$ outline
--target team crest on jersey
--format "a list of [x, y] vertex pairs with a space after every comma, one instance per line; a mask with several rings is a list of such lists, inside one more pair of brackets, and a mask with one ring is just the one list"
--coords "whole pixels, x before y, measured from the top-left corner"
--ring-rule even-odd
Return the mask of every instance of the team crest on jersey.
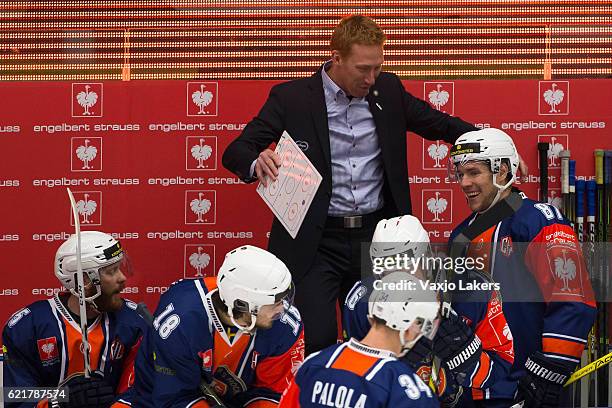
[[37, 342], [39, 356], [43, 366], [48, 366], [55, 363], [59, 362], [59, 353], [56, 336], [43, 339], [38, 339]]
[[554, 286], [552, 295], [558, 299], [562, 298], [568, 300], [584, 297], [584, 290], [582, 281], [584, 273], [582, 267], [583, 264], [575, 247], [560, 245], [554, 245], [548, 249], [547, 254], [548, 260], [551, 267], [551, 273], [554, 279]]
[[430, 380], [431, 374], [431, 367], [427, 365], [424, 365], [419, 367], [416, 371], [416, 373], [421, 379], [425, 384], [428, 384]]
[[198, 356], [202, 359], [202, 369], [209, 372], [212, 371], [213, 358], [212, 357], [212, 349], [207, 349], [209, 350], [198, 352]]
[[507, 257], [510, 257], [513, 251], [513, 249], [512, 240], [510, 236], [505, 236], [507, 237], [503, 237], [500, 241], [500, 250], [503, 255]]
[[125, 347], [118, 337], [116, 337], [113, 341], [111, 345], [110, 354], [111, 361], [118, 360], [122, 359], [125, 353]]

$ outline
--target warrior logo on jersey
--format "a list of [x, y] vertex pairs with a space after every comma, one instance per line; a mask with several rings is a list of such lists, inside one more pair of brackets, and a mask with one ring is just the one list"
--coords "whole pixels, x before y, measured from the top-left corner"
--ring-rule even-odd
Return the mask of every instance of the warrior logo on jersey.
[[39, 356], [44, 367], [55, 363], [59, 361], [59, 354], [56, 337], [50, 337], [43, 339], [38, 339], [37, 341]]
[[117, 360], [119, 360], [123, 358], [125, 351], [125, 347], [118, 337], [116, 337], [113, 341], [111, 345], [111, 348], [110, 357], [112, 361]]
[[8, 327], [11, 328], [21, 320], [22, 318], [30, 313], [30, 311], [28, 308], [24, 308], [14, 313], [8, 322]]
[[356, 305], [363, 296], [367, 293], [367, 289], [364, 285], [360, 285], [355, 292], [352, 293], [350, 297], [347, 301], [346, 304], [348, 309], [350, 310], [354, 310]]
[[500, 244], [500, 250], [503, 255], [507, 257], [510, 257], [513, 251], [512, 240], [510, 236], [506, 236], [501, 239]]
[[209, 373], [212, 369], [213, 360], [212, 355], [212, 349], [207, 349], [209, 350], [198, 352], [198, 356], [202, 359], [202, 367], [205, 371], [209, 371]]

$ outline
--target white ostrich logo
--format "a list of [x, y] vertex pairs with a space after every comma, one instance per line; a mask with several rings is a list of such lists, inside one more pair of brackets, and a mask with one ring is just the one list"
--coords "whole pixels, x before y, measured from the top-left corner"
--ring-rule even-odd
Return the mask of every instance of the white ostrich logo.
[[545, 102], [551, 106], [549, 113], [556, 113], [560, 112], [555, 108], [563, 101], [564, 97], [564, 93], [562, 89], [557, 89], [557, 84], [552, 82], [552, 89], [546, 90], [543, 94]]
[[199, 108], [198, 115], [204, 115], [208, 113], [203, 109], [207, 106], [212, 102], [213, 98], [213, 93], [209, 91], [204, 91], [205, 85], [200, 84], [200, 90], [192, 93], [192, 100]]
[[192, 253], [189, 257], [189, 261], [191, 266], [196, 269], [196, 277], [203, 277], [202, 270], [208, 266], [210, 262], [210, 256], [206, 253], [201, 251], [204, 249], [202, 247], [198, 247], [198, 252]]
[[449, 202], [445, 198], [441, 197], [439, 192], [435, 192], [436, 198], [432, 197], [427, 200], [427, 207], [430, 212], [434, 214], [433, 221], [439, 221], [443, 220], [439, 217], [439, 214], [445, 211]]
[[84, 200], [79, 200], [76, 204], [77, 210], [79, 214], [83, 216], [81, 223], [85, 224], [90, 223], [89, 217], [96, 211], [97, 207], [97, 203], [93, 200], [89, 200], [89, 194], [84, 194]]
[[84, 163], [82, 169], [91, 169], [91, 166], [89, 164], [90, 161], [94, 160], [97, 155], [97, 147], [89, 145], [90, 139], [84, 139], [85, 145], [79, 146], [76, 150], [77, 157]]
[[210, 210], [211, 206], [211, 201], [202, 197], [204, 193], [199, 193], [199, 197], [190, 201], [190, 207], [193, 213], [197, 214], [197, 218], [196, 222], [203, 223], [204, 221], [202, 217], [205, 214]]
[[47, 355], [47, 359], [50, 359], [55, 347], [53, 343], [46, 343], [41, 346], [42, 351]]
[[508, 324], [506, 323], [503, 329], [503, 335], [510, 341], [514, 340], [510, 329]]
[[98, 98], [98, 94], [93, 91], [89, 91], [91, 86], [85, 84], [85, 90], [78, 93], [76, 97], [78, 104], [85, 109], [82, 115], [90, 115], [94, 114], [88, 110], [92, 107], [97, 103]]
[[562, 209], [562, 201], [561, 197], [556, 196], [557, 192], [555, 190], [551, 190], [548, 200], [548, 203], [555, 207], [559, 209]]
[[440, 110], [442, 106], [446, 105], [450, 97], [449, 93], [445, 90], [441, 90], [442, 86], [440, 83], [436, 85], [437, 90], [433, 90], [429, 92], [428, 97], [431, 104], [435, 106], [436, 109]]
[[441, 143], [437, 139], [436, 144], [429, 145], [428, 149], [428, 153], [431, 158], [436, 161], [433, 167], [441, 168], [440, 160], [444, 159], [447, 155], [449, 150], [447, 145], [443, 144], [439, 144]]
[[551, 143], [549, 144], [549, 148], [547, 152], [547, 154], [549, 161], [549, 166], [552, 167], [558, 167], [557, 161], [555, 160], [559, 158], [559, 154], [564, 148], [562, 144], [556, 142], [556, 137], [551, 137]]
[[576, 277], [576, 265], [572, 258], [566, 258], [566, 250], [562, 250], [563, 258], [559, 257], [555, 258], [554, 262], [555, 268], [555, 273], [557, 277], [563, 280], [564, 286], [560, 289], [563, 291], [571, 291], [571, 289], [568, 285], [568, 282]]
[[200, 138], [199, 140], [199, 144], [195, 145], [191, 147], [191, 153], [192, 157], [198, 161], [197, 168], [205, 168], [204, 162], [211, 157], [212, 153], [212, 147], [204, 143], [203, 145], [204, 139]]

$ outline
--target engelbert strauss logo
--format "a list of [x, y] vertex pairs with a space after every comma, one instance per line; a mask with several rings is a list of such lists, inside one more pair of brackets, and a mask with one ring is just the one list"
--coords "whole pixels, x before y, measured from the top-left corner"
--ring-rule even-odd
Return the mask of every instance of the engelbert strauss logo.
[[218, 112], [218, 82], [187, 82], [187, 116], [217, 116]]
[[86, 171], [102, 171], [102, 137], [73, 137], [71, 140], [71, 171], [75, 172]]
[[[102, 191], [83, 191], [74, 193], [77, 211], [80, 218], [79, 220], [81, 225], [92, 226], [100, 226], [102, 222], [101, 208], [102, 206]], [[74, 220], [72, 214], [72, 210], [70, 210], [70, 221], [71, 225], [74, 225]]]
[[72, 83], [72, 117], [103, 117], [103, 83]]

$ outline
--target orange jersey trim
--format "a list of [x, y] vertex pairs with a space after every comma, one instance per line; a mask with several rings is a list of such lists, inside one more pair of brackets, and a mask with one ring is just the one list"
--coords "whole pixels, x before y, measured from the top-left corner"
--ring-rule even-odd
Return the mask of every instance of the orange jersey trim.
[[483, 352], [480, 357], [480, 364], [478, 369], [474, 376], [473, 375], [472, 387], [477, 388], [481, 388], [488, 376], [491, 366], [491, 361], [489, 356], [487, 353]]
[[583, 343], [579, 343], [568, 340], [564, 340], [555, 338], [542, 338], [543, 353], [551, 353], [562, 354], [575, 357], [580, 358], [585, 346]]

